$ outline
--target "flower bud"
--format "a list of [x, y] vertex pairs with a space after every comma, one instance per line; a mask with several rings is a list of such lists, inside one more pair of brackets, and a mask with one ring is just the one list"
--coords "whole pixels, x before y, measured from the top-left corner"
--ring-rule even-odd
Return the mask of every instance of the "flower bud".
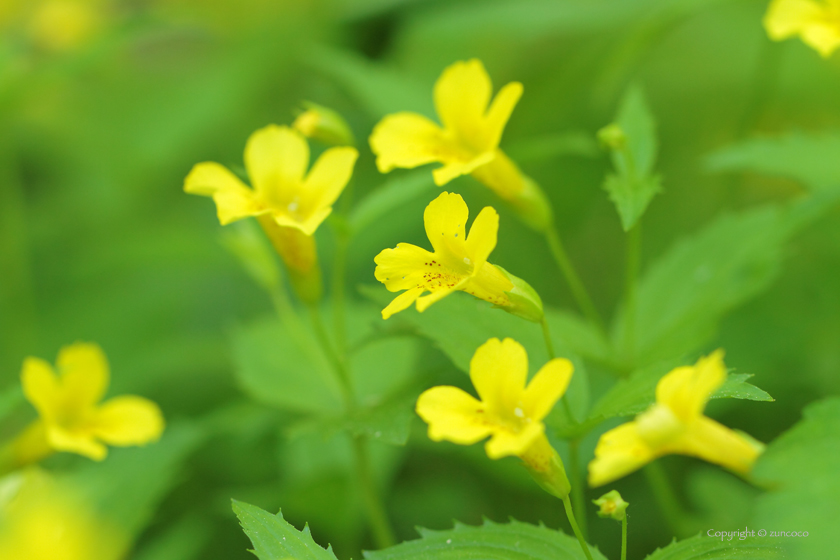
[[494, 265], [498, 270], [504, 274], [513, 285], [512, 289], [505, 292], [510, 302], [508, 306], [496, 306], [512, 314], [527, 320], [538, 323], [542, 321], [544, 314], [543, 305], [539, 294], [524, 280], [511, 274], [500, 266]]
[[304, 102], [306, 110], [299, 114], [294, 122], [292, 127], [308, 138], [312, 138], [331, 146], [355, 146], [355, 140], [350, 128], [345, 119], [335, 111], [311, 102]]
[[603, 518], [610, 518], [621, 521], [626, 517], [626, 509], [629, 505], [621, 496], [618, 491], [613, 490], [601, 496], [598, 500], [593, 500], [594, 504], [599, 506], [600, 510], [596, 513]]
[[598, 131], [597, 136], [600, 143], [606, 148], [617, 151], [622, 150], [626, 147], [627, 139], [626, 134], [619, 124], [613, 123], [604, 127]]

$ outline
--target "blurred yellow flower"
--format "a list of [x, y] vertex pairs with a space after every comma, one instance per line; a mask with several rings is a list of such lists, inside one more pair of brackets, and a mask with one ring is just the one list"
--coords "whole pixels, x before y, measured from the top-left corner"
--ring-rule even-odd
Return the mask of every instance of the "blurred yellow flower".
[[5, 478], [2, 482], [2, 496], [9, 501], [0, 504], [0, 558], [7, 560], [111, 560], [121, 557], [127, 541], [116, 528], [96, 518], [72, 492], [40, 471], [34, 470]]
[[[392, 301], [381, 313], [384, 319], [407, 308], [416, 301], [416, 308], [421, 312], [440, 299], [457, 290], [461, 290], [502, 307], [511, 305], [506, 292], [513, 289], [513, 282], [499, 269], [486, 261], [496, 245], [499, 217], [492, 207], [485, 207], [475, 219], [467, 237], [466, 226], [469, 210], [462, 197], [457, 194], [444, 192], [427, 206], [424, 215], [426, 233], [434, 249], [433, 253], [411, 244], [399, 243], [396, 248], [383, 250], [375, 258], [375, 276], [391, 292], [407, 290]], [[421, 297], [428, 290], [429, 295]]]
[[656, 403], [634, 420], [611, 430], [602, 435], [595, 450], [595, 458], [589, 465], [589, 484], [594, 487], [608, 483], [628, 474], [659, 457], [668, 454], [680, 454], [694, 456], [743, 474], [748, 473], [764, 448], [761, 444], [710, 419], [702, 414], [708, 399], [725, 382], [726, 376], [722, 349], [702, 358], [693, 366], [678, 367], [663, 377], [656, 387]]
[[794, 36], [799, 35], [804, 42], [819, 52], [822, 57], [829, 57], [840, 45], [840, 0], [772, 0], [764, 19], [764, 25], [771, 39], [778, 41]]
[[184, 192], [212, 197], [216, 204], [220, 223], [224, 225], [249, 216], [269, 216], [277, 225], [297, 229], [310, 237], [332, 210], [332, 206], [350, 179], [358, 153], [353, 147], [337, 147], [326, 150], [307, 174], [310, 156], [309, 147], [304, 137], [297, 131], [285, 126], [270, 125], [253, 133], [247, 141], [244, 157], [246, 168], [254, 189], [248, 188], [230, 171], [218, 163], [206, 162], [195, 165], [185, 180]]
[[40, 418], [26, 430], [14, 445], [19, 463], [31, 462], [53, 450], [77, 453], [95, 460], [103, 460], [107, 454], [105, 443], [117, 446], [143, 445], [158, 440], [164, 428], [164, 421], [160, 410], [155, 403], [137, 396], [118, 396], [100, 404], [109, 383], [109, 368], [105, 355], [97, 345], [88, 343], [77, 343], [61, 348], [57, 361], [58, 376], [49, 363], [39, 358], [29, 357], [24, 361], [21, 377], [25, 396], [38, 411]]
[[429, 425], [429, 438], [435, 441], [445, 440], [463, 445], [471, 445], [491, 435], [484, 448], [489, 458], [498, 459], [507, 456], [519, 456], [536, 479], [550, 492], [561, 497], [568, 494], [568, 481], [559, 458], [547, 440], [543, 420], [566, 391], [574, 369], [571, 362], [563, 358], [553, 359], [542, 367], [526, 387], [528, 360], [524, 347], [509, 337], [501, 341], [494, 337], [477, 349], [470, 363], [470, 377], [480, 400], [456, 387], [440, 386], [427, 390], [419, 397], [416, 408], [417, 412]]
[[[492, 87], [491, 81], [481, 61], [474, 59], [464, 62], [457, 62], [446, 68], [434, 86], [434, 103], [443, 127], [416, 113], [402, 112], [387, 116], [375, 127], [370, 141], [380, 172], [385, 173], [395, 168], [411, 168], [434, 162], [442, 163], [443, 167], [433, 170], [436, 185], [442, 186], [458, 176], [473, 173], [496, 159], [503, 165], [512, 164], [498, 148], [504, 128], [523, 91], [522, 85], [517, 82], [509, 83], [501, 89], [491, 103]], [[493, 173], [479, 179], [504, 198], [513, 198], [522, 188], [520, 173], [515, 172], [506, 177]]]
[[48, 0], [37, 3], [29, 23], [29, 33], [37, 44], [50, 50], [59, 51], [71, 50], [82, 45], [104, 26], [106, 6], [101, 2], [96, 0]]

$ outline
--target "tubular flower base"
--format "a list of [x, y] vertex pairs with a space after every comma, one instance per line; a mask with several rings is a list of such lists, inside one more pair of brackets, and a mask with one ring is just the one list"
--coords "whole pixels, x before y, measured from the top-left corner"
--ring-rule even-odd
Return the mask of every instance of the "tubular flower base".
[[[506, 293], [514, 288], [513, 281], [486, 260], [496, 245], [499, 217], [494, 208], [486, 207], [477, 216], [467, 237], [465, 229], [469, 211], [461, 195], [444, 192], [427, 206], [424, 215], [426, 233], [434, 249], [433, 253], [411, 244], [401, 243], [394, 249], [383, 250], [374, 260], [376, 264], [375, 277], [392, 292], [406, 290], [381, 311], [384, 319], [407, 308], [416, 301], [416, 308], [421, 312], [440, 299], [457, 290], [461, 290], [501, 307], [509, 307], [511, 303]], [[422, 296], [427, 291], [432, 293]]]
[[543, 420], [566, 391], [573, 372], [573, 366], [570, 361], [560, 358], [552, 360], [542, 367], [526, 387], [528, 367], [527, 354], [521, 344], [509, 338], [502, 341], [494, 337], [477, 349], [470, 363], [470, 376], [480, 401], [457, 387], [441, 386], [427, 390], [418, 398], [416, 411], [429, 426], [428, 435], [434, 441], [444, 440], [463, 445], [470, 445], [491, 436], [484, 449], [492, 460], [508, 456], [517, 456], [521, 458], [532, 475], [547, 491], [561, 498], [568, 495], [570, 487], [560, 458], [547, 440]]
[[95, 344], [77, 343], [60, 349], [57, 362], [58, 375], [46, 361], [31, 356], [25, 360], [21, 377], [25, 396], [38, 411], [40, 418], [26, 430], [12, 445], [13, 459], [20, 465], [38, 460], [54, 451], [62, 451], [80, 454], [95, 460], [103, 460], [107, 454], [106, 444], [121, 446], [142, 445], [159, 440], [164, 428], [164, 421], [160, 409], [152, 401], [136, 396], [119, 396], [99, 404], [109, 384], [109, 368], [103, 351]]
[[634, 420], [602, 434], [595, 451], [595, 458], [589, 465], [589, 484], [594, 487], [609, 483], [630, 473], [659, 457], [669, 454], [680, 454], [698, 457], [742, 474], [748, 473], [764, 448], [761, 444], [710, 419], [701, 413], [712, 393], [724, 383], [726, 376], [722, 349], [699, 360], [695, 365], [676, 368], [659, 380], [656, 391], [656, 403]]
[[551, 220], [550, 207], [538, 186], [523, 174], [519, 169], [499, 148], [501, 137], [508, 120], [523, 91], [521, 83], [513, 82], [503, 87], [491, 102], [492, 86], [490, 78], [480, 60], [474, 59], [464, 62], [457, 62], [446, 68], [434, 86], [434, 102], [442, 127], [420, 114], [404, 112], [386, 116], [374, 129], [369, 141], [380, 171], [385, 174], [395, 168], [412, 168], [435, 162], [444, 164], [433, 171], [434, 182], [441, 187], [458, 176], [470, 174], [512, 205], [529, 224], [538, 229], [544, 228]]
[[818, 51], [821, 56], [828, 58], [840, 45], [840, 0], [772, 0], [764, 19], [764, 25], [770, 38], [776, 41], [782, 40], [798, 35], [808, 45]]

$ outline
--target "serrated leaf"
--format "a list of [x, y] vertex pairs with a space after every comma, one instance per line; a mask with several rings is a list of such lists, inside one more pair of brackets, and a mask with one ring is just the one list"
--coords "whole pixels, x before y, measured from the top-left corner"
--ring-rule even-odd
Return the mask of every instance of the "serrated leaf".
[[[769, 560], [786, 558], [784, 551], [779, 545], [759, 538], [749, 538], [742, 541], [736, 537], [731, 541], [701, 535], [673, 543], [647, 556], [647, 560], [746, 560], [750, 559], [761, 560]], [[727, 528], [726, 531], [733, 531], [735, 528]]]
[[[677, 362], [669, 362], [654, 365], [634, 372], [629, 378], [620, 380], [595, 404], [590, 415], [591, 419], [604, 419], [622, 416], [632, 416], [644, 411], [655, 402], [655, 392], [658, 381], [671, 370], [681, 364]], [[724, 398], [730, 398], [759, 401], [774, 401], [772, 397], [764, 391], [746, 382], [753, 375], [747, 374], [728, 374], [726, 382], [709, 398], [713, 399]]]
[[[577, 539], [559, 531], [515, 521], [503, 525], [487, 521], [481, 526], [469, 526], [457, 523], [452, 530], [438, 531], [420, 529], [421, 539], [404, 542], [388, 549], [364, 552], [367, 560], [438, 560], [471, 558], [487, 560], [581, 560], [585, 558]], [[604, 556], [595, 548], [589, 545], [594, 560], [604, 560]]]
[[[636, 365], [640, 367], [681, 356], [697, 350], [714, 335], [719, 321], [724, 314], [767, 288], [778, 272], [784, 244], [794, 233], [823, 214], [837, 203], [840, 193], [826, 193], [783, 206], [771, 205], [736, 214], [724, 215], [696, 233], [679, 241], [644, 272], [639, 284], [634, 333]], [[614, 322], [615, 347], [626, 347], [627, 323], [622, 310]]]
[[387, 216], [390, 211], [409, 202], [425, 193], [434, 191], [436, 187], [431, 174], [428, 170], [421, 170], [398, 175], [391, 178], [383, 185], [364, 198], [353, 210], [349, 217], [349, 223], [352, 231], [359, 232]]
[[837, 505], [840, 501], [840, 433], [840, 398], [833, 397], [808, 405], [803, 412], [803, 419], [768, 445], [753, 470], [755, 480], [773, 490], [759, 497], [754, 509], [755, 514], [751, 526], [767, 530], [769, 535], [774, 531], [807, 531], [809, 536], [787, 536], [780, 539], [791, 554], [790, 558], [798, 560], [829, 558], [836, 556], [837, 547], [836, 536]]
[[634, 86], [627, 91], [622, 100], [615, 122], [623, 133], [625, 139], [623, 148], [612, 150], [612, 158], [616, 173], [608, 175], [604, 185], [619, 213], [624, 231], [629, 231], [643, 214], [655, 194], [661, 191], [661, 178], [654, 171], [658, 147], [654, 119], [640, 87]]
[[820, 133], [809, 134], [797, 132], [773, 138], [756, 138], [740, 142], [721, 149], [708, 156], [705, 163], [710, 171], [723, 172], [750, 172], [787, 178], [798, 181], [810, 189], [817, 190], [840, 189], [840, 146], [840, 131], [828, 131]]
[[255, 555], [261, 560], [285, 560], [290, 557], [299, 560], [337, 560], [331, 546], [325, 549], [313, 541], [308, 525], [301, 532], [296, 529], [284, 519], [281, 512], [276, 515], [272, 515], [257, 507], [246, 503], [233, 500], [232, 507], [239, 520], [241, 525], [253, 544]]

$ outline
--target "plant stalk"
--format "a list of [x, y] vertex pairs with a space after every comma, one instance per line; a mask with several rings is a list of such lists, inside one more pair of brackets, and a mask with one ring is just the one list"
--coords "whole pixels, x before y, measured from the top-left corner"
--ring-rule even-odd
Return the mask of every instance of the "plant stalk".
[[545, 230], [545, 237], [551, 252], [558, 266], [565, 277], [574, 298], [579, 308], [590, 321], [603, 333], [604, 329], [603, 322], [575, 268], [572, 264], [568, 256], [556, 229], [553, 225]]
[[565, 511], [573, 531], [577, 538], [587, 560], [592, 560], [592, 558], [588, 545], [579, 528], [574, 515], [572, 504], [568, 496], [566, 496], [563, 500]]

